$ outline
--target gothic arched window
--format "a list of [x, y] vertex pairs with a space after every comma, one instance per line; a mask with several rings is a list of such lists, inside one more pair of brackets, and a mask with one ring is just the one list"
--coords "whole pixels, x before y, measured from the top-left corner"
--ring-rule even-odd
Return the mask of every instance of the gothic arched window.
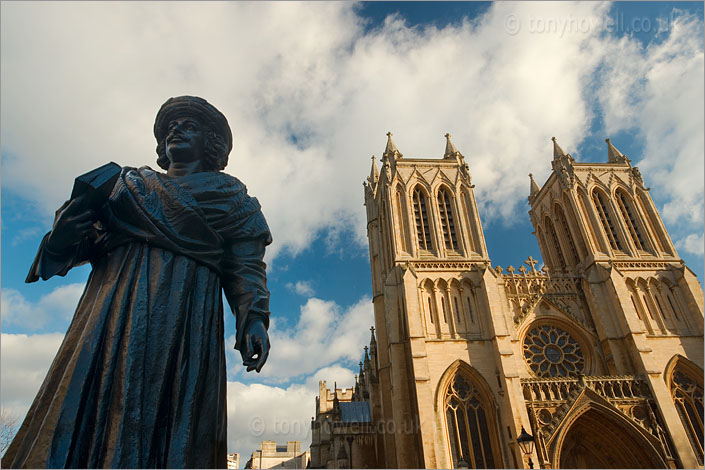
[[644, 239], [633, 213], [633, 206], [628, 198], [623, 191], [619, 190], [616, 193], [617, 204], [620, 210], [621, 214], [630, 236], [634, 244], [638, 250], [646, 250], [645, 246]]
[[622, 251], [621, 243], [618, 237], [606, 203], [605, 198], [600, 191], [595, 190], [593, 193], [593, 200], [601, 223], [604, 231], [607, 236], [611, 247], [614, 249]]
[[703, 463], [703, 376], [702, 371], [689, 370], [691, 367], [684, 367], [677, 363], [670, 376], [671, 387], [671, 394], [683, 425], [688, 435], [701, 464]]
[[441, 219], [441, 225], [446, 249], [457, 251], [458, 247], [451, 201], [453, 201], [450, 194], [445, 188], [438, 191], [438, 200]]
[[577, 252], [567, 221], [564, 214], [563, 208], [559, 204], [555, 204], [554, 209], [555, 214], [558, 222], [566, 240], [569, 248], [568, 252], [571, 257], [570, 263], [573, 267], [580, 259]]
[[549, 217], [545, 217], [545, 226], [549, 241], [552, 245], [552, 250], [554, 254], [555, 264], [554, 268], [562, 269], [566, 269], [566, 262], [561, 249], [556, 231]]
[[407, 239], [408, 225], [403, 208], [404, 207], [403, 202], [404, 195], [400, 187], [396, 190], [395, 205], [395, 210], [397, 218], [398, 231], [398, 235], [400, 243], [400, 247], [401, 251], [405, 252], [409, 252], [407, 244]]
[[490, 403], [485, 400], [473, 382], [461, 375], [456, 375], [446, 391], [445, 402], [445, 411], [453, 468], [465, 467], [470, 468], [494, 468], [501, 465], [500, 459], [496, 457], [496, 451], [491, 438], [496, 435], [491, 419], [492, 415]]
[[413, 195], [413, 202], [415, 219], [417, 231], [417, 235], [420, 249], [425, 250], [431, 250], [432, 246], [431, 233], [427, 209], [427, 200], [425, 192], [419, 188], [415, 188]]

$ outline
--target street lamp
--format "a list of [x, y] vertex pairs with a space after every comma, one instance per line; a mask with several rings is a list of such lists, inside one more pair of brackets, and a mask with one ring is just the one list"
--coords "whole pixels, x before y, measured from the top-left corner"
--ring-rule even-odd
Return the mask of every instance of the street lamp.
[[529, 468], [533, 469], [533, 463], [531, 459], [531, 455], [533, 451], [534, 447], [534, 437], [526, 432], [526, 431], [522, 425], [520, 436], [518, 436], [517, 441], [524, 455], [528, 456], [528, 460]]
[[457, 465], [456, 469], [468, 469], [469, 467], [468, 463], [462, 458], [461, 458]]

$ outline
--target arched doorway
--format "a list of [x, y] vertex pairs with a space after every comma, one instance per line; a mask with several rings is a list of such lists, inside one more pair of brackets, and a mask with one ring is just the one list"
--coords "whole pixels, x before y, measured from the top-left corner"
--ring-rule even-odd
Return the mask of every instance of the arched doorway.
[[641, 435], [632, 424], [622, 419], [617, 419], [595, 408], [590, 408], [576, 419], [565, 433], [558, 458], [558, 468], [665, 468], [665, 463], [658, 455], [650, 442]]

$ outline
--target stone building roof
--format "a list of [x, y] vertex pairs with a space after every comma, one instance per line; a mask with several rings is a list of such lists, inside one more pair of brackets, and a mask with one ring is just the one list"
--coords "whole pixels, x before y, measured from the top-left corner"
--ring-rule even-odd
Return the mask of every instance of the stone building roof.
[[369, 403], [366, 401], [360, 401], [356, 402], [342, 402], [339, 404], [341, 412], [341, 421], [345, 423], [371, 423], [371, 417]]

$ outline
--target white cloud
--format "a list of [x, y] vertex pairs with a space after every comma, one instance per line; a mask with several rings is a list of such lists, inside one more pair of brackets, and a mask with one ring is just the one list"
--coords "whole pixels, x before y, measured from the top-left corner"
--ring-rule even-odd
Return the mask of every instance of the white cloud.
[[309, 297], [313, 296], [315, 293], [310, 281], [298, 281], [295, 283], [288, 282], [285, 286], [287, 289], [299, 295]]
[[[262, 376], [272, 380], [287, 382], [313, 373], [317, 370], [342, 360], [358, 361], [362, 354], [362, 349], [369, 341], [369, 327], [374, 323], [371, 299], [365, 296], [357, 303], [344, 310], [334, 302], [311, 297], [301, 308], [299, 318], [295, 326], [283, 329], [279, 328], [277, 324], [270, 325], [269, 333], [272, 347], [267, 363], [261, 371]], [[235, 368], [236, 374], [240, 366], [238, 362]]]
[[76, 283], [57, 287], [51, 292], [39, 298], [36, 302], [26, 299], [18, 290], [11, 288], [2, 288], [1, 309], [3, 322], [7, 325], [18, 326], [31, 331], [35, 331], [44, 328], [51, 322], [65, 322], [67, 326], [74, 313], [79, 300], [84, 290], [84, 284]]
[[705, 117], [703, 106], [705, 81], [704, 77], [703, 30], [702, 18], [681, 14], [673, 15], [668, 34], [661, 43], [654, 43], [645, 48], [639, 47], [638, 43], [626, 39], [606, 45], [605, 63], [608, 70], [599, 93], [608, 133], [634, 129], [645, 143], [643, 156], [632, 156], [640, 167], [647, 184], [654, 188], [652, 195], [662, 206], [660, 213], [674, 236], [689, 234], [702, 237], [704, 203], [702, 174], [705, 170], [703, 157]]
[[243, 465], [262, 440], [274, 440], [278, 442], [289, 440], [301, 440], [304, 447], [310, 442], [310, 416], [315, 413], [315, 394], [304, 386], [294, 385], [284, 388], [255, 384], [248, 385], [238, 382], [228, 382], [228, 451], [240, 451]]
[[23, 419], [42, 382], [63, 339], [64, 334], [58, 333], [31, 335], [2, 333], [0, 347], [1, 354], [0, 383], [0, 394], [2, 398], [2, 408]]
[[[267, 257], [271, 260], [282, 248], [297, 253], [324, 229], [334, 234], [351, 230], [364, 247], [364, 217], [361, 182], [369, 170], [369, 155], [383, 150], [386, 130], [394, 131], [397, 145], [406, 156], [441, 157], [446, 130], [469, 161], [485, 225], [497, 220], [512, 221], [525, 201], [530, 170], [540, 180], [550, 172], [550, 136], [574, 148], [588, 135], [593, 114], [593, 81], [613, 84], [610, 98], [603, 99], [608, 127], [637, 125], [656, 136], [649, 141], [643, 166], [664, 154], [654, 142], [670, 125], [680, 130], [664, 142], [680, 176], [694, 179], [683, 171], [693, 159], [702, 159], [702, 106], [681, 106], [677, 103], [702, 103], [702, 65], [691, 26], [677, 22], [662, 45], [645, 51], [634, 38], [615, 40], [595, 28], [554, 34], [530, 30], [531, 18], [580, 18], [598, 24], [610, 11], [606, 3], [495, 3], [477, 20], [440, 28], [409, 28], [395, 16], [365, 35], [351, 3], [180, 3], [4, 4], [2, 19], [2, 123], [6, 187], [38, 200], [48, 213], [67, 196], [73, 176], [111, 159], [127, 165], [153, 164], [151, 125], [157, 108], [169, 96], [190, 93], [205, 96], [228, 116], [237, 141], [227, 171], [241, 177], [260, 200], [276, 239]], [[507, 33], [507, 19], [513, 14], [523, 25], [515, 36]], [[648, 111], [616, 106], [631, 97]], [[651, 68], [630, 63], [640, 54], [648, 57]], [[666, 179], [654, 177], [654, 188], [666, 192]], [[672, 192], [667, 195], [676, 205], [683, 194]], [[607, 59], [621, 66], [597, 69]], [[636, 88], [623, 84], [624, 78], [636, 80]], [[697, 195], [703, 181], [692, 181]], [[666, 114], [655, 112], [668, 103]]]
[[260, 384], [245, 384], [238, 382], [228, 382], [228, 450], [241, 452], [242, 466], [247, 461], [253, 450], [257, 449], [262, 440], [272, 440], [282, 443], [291, 440], [301, 441], [303, 450], [309, 447], [311, 441], [310, 426], [311, 417], [315, 416], [315, 398], [319, 392], [319, 380], [327, 380], [327, 388], [331, 389], [336, 380], [339, 388], [350, 387], [354, 383], [353, 372], [340, 366], [337, 365], [321, 369], [309, 377], [304, 384], [295, 384], [284, 387], [269, 386]]
[[691, 234], [684, 238], [676, 241], [676, 245], [677, 249], [686, 251], [687, 252], [698, 255], [703, 256], [705, 251], [703, 234], [702, 233], [698, 234]]

